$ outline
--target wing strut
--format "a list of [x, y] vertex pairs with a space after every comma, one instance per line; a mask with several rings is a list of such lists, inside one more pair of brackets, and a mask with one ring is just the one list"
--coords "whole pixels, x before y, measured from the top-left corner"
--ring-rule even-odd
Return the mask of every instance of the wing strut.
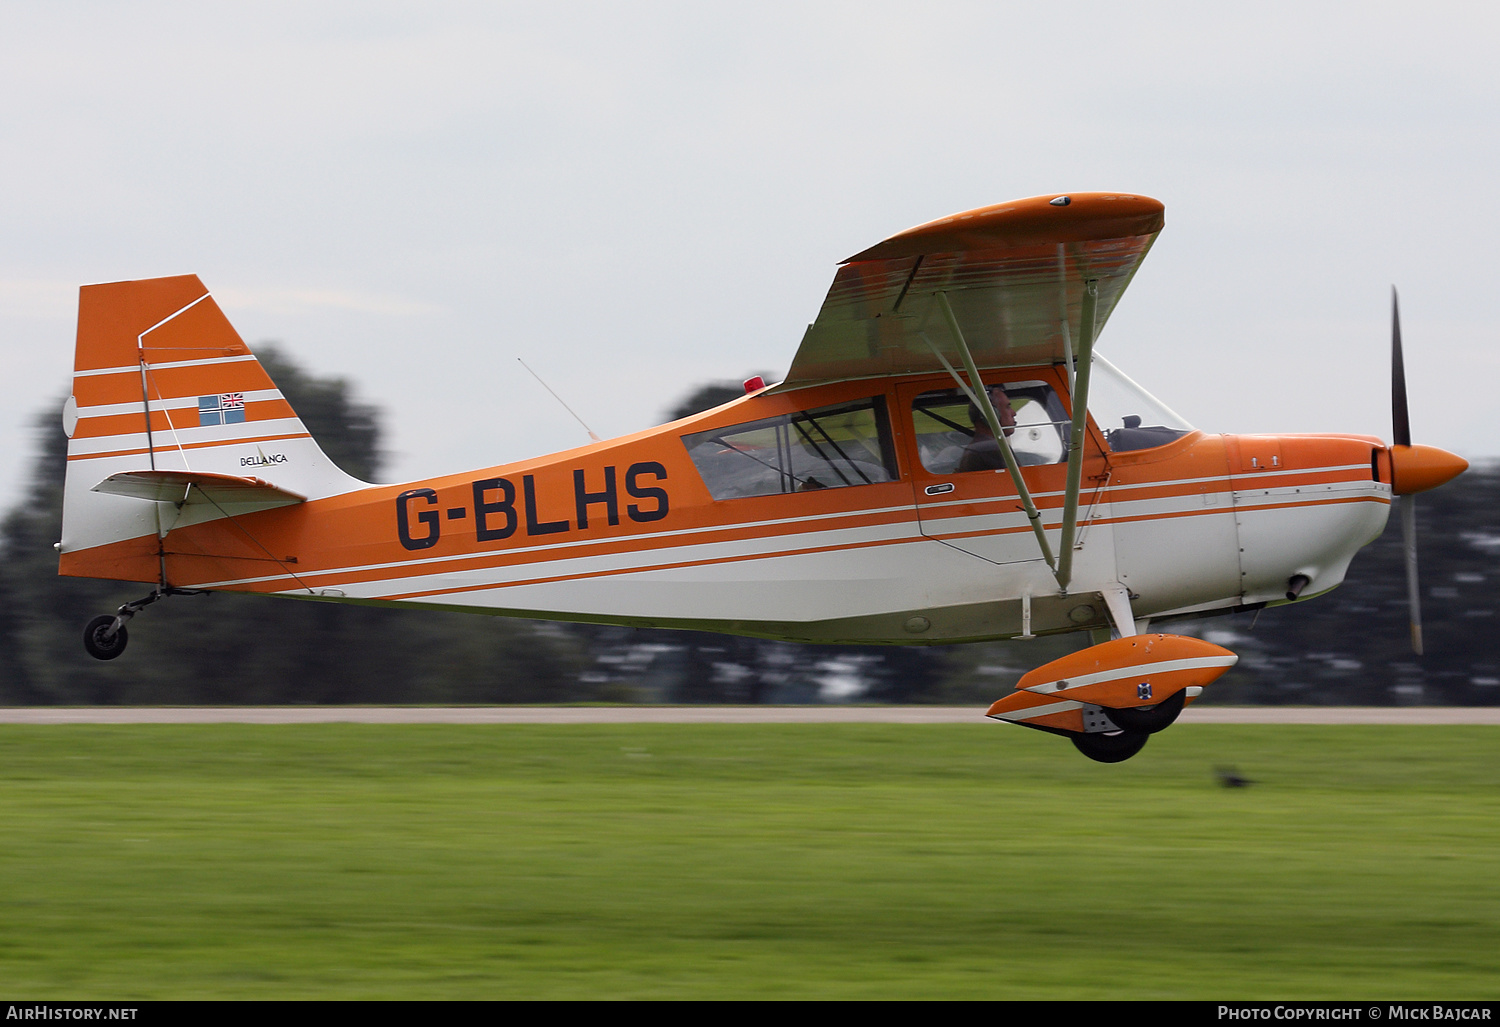
[[1071, 578], [1081, 490], [1084, 449], [1087, 433], [1087, 409], [1096, 325], [1098, 294], [1098, 279], [1085, 279], [1076, 358], [1069, 369], [1073, 387], [1071, 394], [1072, 415], [1059, 556], [1054, 557], [1037, 508], [1025, 483], [1005, 432], [1001, 426], [987, 389], [983, 388], [976, 364], [945, 293], [937, 292], [935, 297], [974, 389], [968, 385], [924, 332], [924, 340], [968, 398], [979, 408], [997, 441], [1007, 470], [1011, 476], [1045, 560], [1065, 595]]
[[1081, 489], [1082, 469], [1087, 426], [1087, 406], [1091, 375], [1092, 355], [1096, 325], [1098, 290], [1096, 279], [1085, 279], [1078, 342], [1077, 363], [1070, 400], [1072, 409], [1072, 426], [1070, 434], [1059, 563], [1056, 569], [1056, 576], [1062, 590], [1066, 594], [1071, 575]]
[[1064, 346], [1064, 363], [1070, 396], [1074, 389], [1075, 363], [1069, 324], [1066, 283], [1067, 277], [1065, 245], [1060, 242], [1057, 246], [1057, 264], [1059, 287], [1059, 324]]
[[991, 400], [988, 389], [984, 388], [973, 357], [946, 296], [945, 292], [937, 292], [935, 296], [974, 389], [967, 384], [938, 349], [924, 333], [923, 338], [961, 389], [982, 413], [998, 443], [1007, 470], [1010, 474], [1048, 567], [1057, 575], [1058, 567], [1041, 521], [1041, 515], [1030, 494]]

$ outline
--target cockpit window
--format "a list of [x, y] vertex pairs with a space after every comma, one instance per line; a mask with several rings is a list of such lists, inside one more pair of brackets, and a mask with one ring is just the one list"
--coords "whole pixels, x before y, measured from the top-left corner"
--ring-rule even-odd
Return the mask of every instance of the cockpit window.
[[715, 500], [818, 490], [893, 481], [898, 477], [884, 397], [876, 397], [684, 436], [683, 441], [694, 463]]
[[[984, 418], [961, 391], [954, 389], [922, 393], [913, 403], [914, 426], [921, 462], [930, 473], [941, 474], [978, 470], [1003, 470], [1005, 466], [1000, 447]], [[1072, 426], [1053, 387], [1042, 381], [1021, 381], [989, 386], [993, 402], [1018, 465], [1024, 466], [1059, 463], [1065, 459]]]

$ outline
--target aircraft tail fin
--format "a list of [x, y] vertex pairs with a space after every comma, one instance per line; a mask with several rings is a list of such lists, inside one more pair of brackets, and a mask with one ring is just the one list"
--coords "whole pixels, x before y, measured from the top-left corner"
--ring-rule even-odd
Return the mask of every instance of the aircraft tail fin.
[[[195, 275], [85, 286], [81, 289], [72, 394], [64, 407], [64, 426], [69, 436], [60, 569], [63, 574], [153, 581], [157, 573], [138, 560], [105, 557], [130, 540], [155, 542], [174, 526], [349, 492], [365, 485], [341, 470], [326, 455]], [[176, 482], [183, 496], [168, 496]]]

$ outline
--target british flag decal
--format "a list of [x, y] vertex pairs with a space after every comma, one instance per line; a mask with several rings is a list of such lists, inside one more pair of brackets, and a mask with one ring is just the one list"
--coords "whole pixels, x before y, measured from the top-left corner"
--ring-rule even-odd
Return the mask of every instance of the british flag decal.
[[242, 423], [246, 420], [245, 402], [243, 393], [233, 393], [205, 396], [200, 396], [198, 403], [199, 425], [203, 426]]

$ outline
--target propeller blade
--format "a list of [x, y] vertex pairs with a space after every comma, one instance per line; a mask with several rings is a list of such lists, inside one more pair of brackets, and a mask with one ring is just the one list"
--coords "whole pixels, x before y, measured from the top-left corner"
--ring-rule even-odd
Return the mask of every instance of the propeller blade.
[[[1418, 655], [1423, 654], [1415, 521], [1415, 499], [1413, 495], [1404, 494], [1397, 497], [1401, 523], [1408, 596], [1411, 639], [1414, 652]], [[1411, 434], [1401, 338], [1397, 289], [1392, 286], [1392, 332], [1391, 353], [1393, 446], [1411, 447]], [[1397, 462], [1393, 451], [1392, 456], [1393, 469]]]
[[1400, 328], [1398, 300], [1394, 285], [1392, 291], [1392, 342], [1391, 353], [1392, 375], [1392, 403], [1393, 445], [1411, 446], [1411, 436]]
[[1423, 654], [1415, 523], [1415, 496], [1405, 495], [1397, 498], [1401, 522], [1409, 607], [1411, 638], [1414, 652], [1418, 655]]

